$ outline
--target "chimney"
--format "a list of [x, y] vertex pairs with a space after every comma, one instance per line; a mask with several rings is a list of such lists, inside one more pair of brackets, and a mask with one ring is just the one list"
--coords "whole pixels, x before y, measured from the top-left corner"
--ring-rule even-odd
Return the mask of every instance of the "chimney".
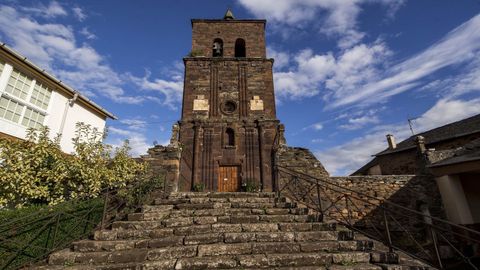
[[423, 136], [417, 136], [415, 142], [416, 140], [417, 147], [420, 153], [422, 153], [422, 154], [426, 152], [425, 139]]
[[394, 136], [392, 134], [388, 134], [386, 135], [388, 144], [388, 149], [391, 150], [395, 149], [397, 145], [396, 144]]

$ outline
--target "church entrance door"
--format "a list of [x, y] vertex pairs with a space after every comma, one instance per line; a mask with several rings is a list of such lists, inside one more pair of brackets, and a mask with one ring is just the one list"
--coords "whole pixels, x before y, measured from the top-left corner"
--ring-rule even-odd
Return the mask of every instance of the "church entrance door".
[[219, 168], [218, 179], [218, 191], [221, 192], [235, 192], [239, 191], [240, 186], [238, 166], [220, 166]]

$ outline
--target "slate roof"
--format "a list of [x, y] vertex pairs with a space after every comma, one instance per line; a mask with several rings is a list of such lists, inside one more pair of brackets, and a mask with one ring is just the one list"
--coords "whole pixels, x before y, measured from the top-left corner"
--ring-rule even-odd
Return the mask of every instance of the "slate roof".
[[383, 151], [376, 154], [375, 156], [380, 156], [403, 151], [414, 148], [416, 147], [415, 138], [418, 136], [423, 136], [427, 145], [430, 144], [446, 140], [460, 137], [475, 133], [480, 132], [480, 114], [455, 122], [433, 129], [429, 130], [425, 132], [414, 135], [396, 145], [398, 146], [394, 149], [387, 149]]
[[477, 139], [467, 144], [460, 150], [455, 153], [452, 157], [441, 160], [429, 166], [430, 167], [438, 167], [455, 164], [472, 161], [479, 160], [480, 160], [480, 139]]

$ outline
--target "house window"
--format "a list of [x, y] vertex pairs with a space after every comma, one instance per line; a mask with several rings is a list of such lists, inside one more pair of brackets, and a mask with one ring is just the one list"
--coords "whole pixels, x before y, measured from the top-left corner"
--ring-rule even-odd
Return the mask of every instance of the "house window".
[[5, 92], [17, 97], [23, 100], [26, 100], [32, 81], [32, 79], [31, 79], [25, 75], [15, 70], [13, 70], [7, 85]]
[[235, 45], [235, 57], [246, 57], [246, 55], [245, 40], [240, 38], [236, 40]]
[[48, 105], [52, 95], [52, 91], [42, 84], [14, 69], [9, 79], [6, 87], [4, 93], [0, 95], [0, 118], [28, 127], [39, 128], [43, 125], [47, 112]]
[[234, 132], [232, 128], [227, 128], [225, 132], [226, 147], [227, 146], [235, 146], [235, 136]]
[[45, 115], [30, 108], [26, 108], [25, 114], [23, 119], [22, 121], [22, 125], [26, 126], [28, 128], [40, 128], [43, 124], [43, 120], [44, 122]]
[[49, 102], [51, 94], [51, 90], [48, 89], [48, 88], [41, 84], [37, 83], [34, 88], [31, 96], [30, 103], [31, 103], [45, 110], [47, 109]]
[[218, 38], [214, 40], [213, 45], [213, 49], [212, 56], [215, 57], [222, 57], [223, 55], [223, 41], [220, 39]]
[[17, 123], [18, 123], [22, 113], [24, 106], [19, 103], [5, 97], [1, 97], [0, 100], [0, 117], [7, 120]]

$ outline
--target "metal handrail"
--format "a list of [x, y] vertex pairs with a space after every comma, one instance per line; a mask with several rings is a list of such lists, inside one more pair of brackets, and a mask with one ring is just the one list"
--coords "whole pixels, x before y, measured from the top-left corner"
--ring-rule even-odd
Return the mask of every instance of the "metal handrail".
[[[321, 222], [326, 217], [336, 220], [354, 230], [362, 233], [387, 245], [391, 251], [400, 250], [431, 265], [435, 265], [441, 269], [445, 268], [444, 260], [440, 257], [438, 234], [443, 243], [447, 244], [471, 269], [478, 269], [468, 256], [464, 254], [455, 245], [454, 241], [462, 240], [466, 242], [480, 245], [480, 232], [471, 229], [440, 218], [431, 216], [409, 208], [386, 199], [379, 198], [345, 187], [324, 178], [320, 178], [277, 165], [275, 169], [278, 195], [283, 195], [301, 203], [317, 213]], [[415, 238], [414, 234], [420, 232], [409, 228], [410, 224], [404, 225], [398, 218], [417, 219], [415, 224], [422, 224], [429, 232], [433, 247], [429, 250]], [[381, 211], [380, 216], [371, 217], [365, 216], [352, 223], [353, 206], [358, 212], [362, 212], [355, 202], [369, 207], [370, 213]], [[403, 233], [413, 246], [408, 247], [392, 240], [392, 233]], [[287, 181], [282, 181], [282, 175], [287, 175]], [[418, 249], [421, 254], [413, 252], [412, 248]], [[383, 228], [376, 227], [375, 223], [379, 223]], [[368, 200], [374, 200], [380, 202], [376, 204]], [[392, 230], [391, 225], [396, 226], [397, 230]], [[362, 223], [368, 224], [363, 227], [358, 226]], [[331, 203], [326, 207], [324, 203]], [[470, 234], [468, 236], [459, 232]]]
[[[138, 199], [143, 197], [148, 194], [133, 194], [137, 196], [133, 205], [129, 205], [127, 201], [118, 195], [119, 190], [127, 190], [127, 193], [153, 184], [152, 183], [157, 180], [153, 178], [148, 181], [141, 181], [133, 185], [114, 189], [110, 188], [103, 188], [99, 196], [94, 198], [87, 196], [75, 199], [74, 203], [76, 201], [88, 204], [91, 203], [95, 204], [89, 207], [82, 205], [81, 208], [73, 208], [66, 211], [62, 210], [51, 212], [50, 208], [43, 209], [38, 212], [15, 219], [0, 225], [0, 256], [5, 252], [9, 255], [3, 255], [4, 260], [0, 260], [0, 270], [7, 269], [16, 269], [21, 267], [28, 263], [33, 263], [44, 258], [52, 252], [70, 245], [72, 241], [75, 241], [91, 234], [93, 230], [106, 228], [127, 213], [125, 212], [118, 216], [127, 206], [131, 211], [136, 209], [144, 202]], [[62, 225], [69, 225], [68, 222], [73, 220], [72, 225], [68, 228], [63, 228]], [[16, 260], [20, 260], [24, 257], [28, 258], [20, 263], [15, 263]], [[145, 189], [146, 193], [153, 191], [152, 189]], [[94, 200], [100, 200], [96, 203]], [[97, 215], [96, 219], [93, 217]]]

